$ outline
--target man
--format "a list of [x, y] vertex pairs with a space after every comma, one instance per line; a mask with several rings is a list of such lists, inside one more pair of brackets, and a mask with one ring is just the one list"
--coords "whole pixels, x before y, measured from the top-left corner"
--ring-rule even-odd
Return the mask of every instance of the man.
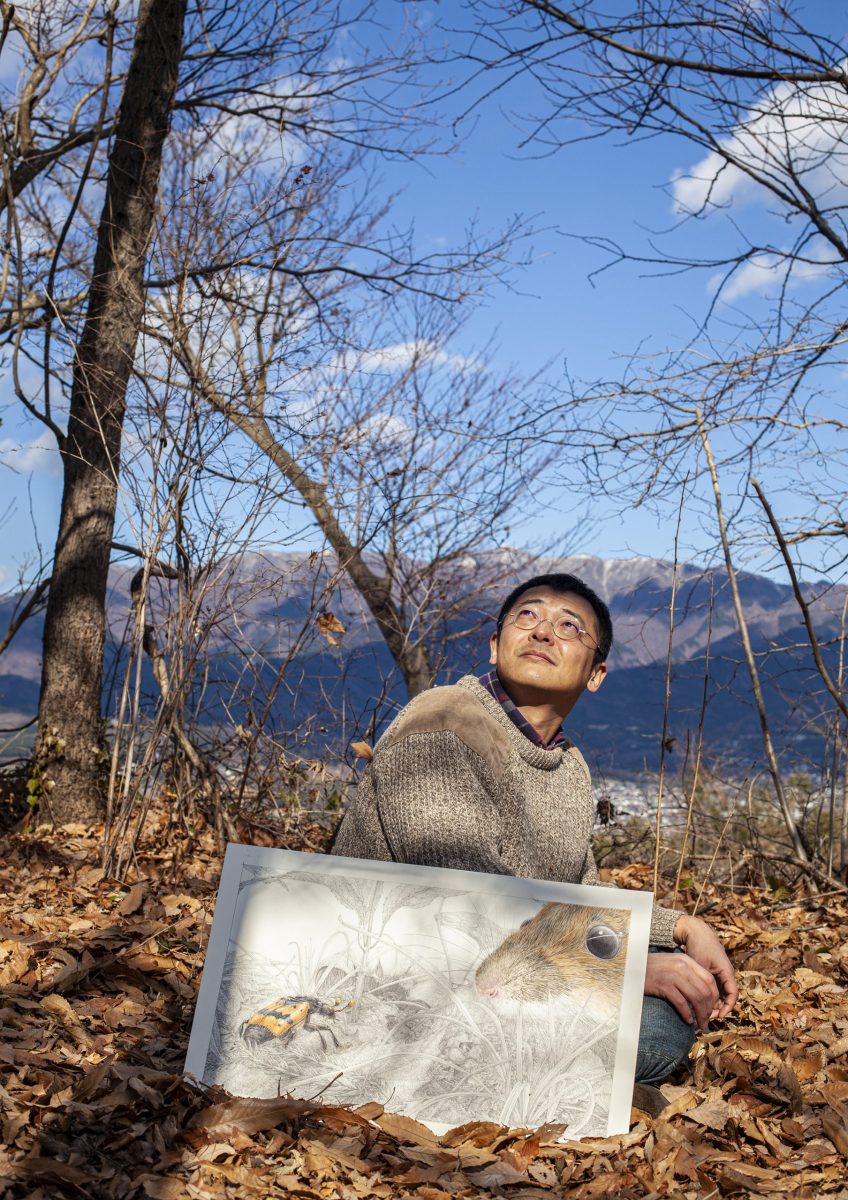
[[[562, 723], [584, 691], [595, 694], [605, 681], [613, 628], [607, 607], [585, 583], [570, 574], [549, 574], [530, 579], [513, 590], [504, 603], [490, 641], [490, 671], [478, 679], [468, 675], [456, 684], [422, 693], [405, 707], [382, 737], [335, 839], [334, 854], [588, 884], [599, 882], [590, 843], [594, 812], [589, 771], [582, 757], [562, 731]], [[687, 1058], [696, 1030], [731, 1011], [737, 997], [733, 969], [717, 937], [703, 920], [655, 905], [651, 928], [652, 949], [686, 952], [649, 954], [636, 1077], [643, 1084], [656, 1084]], [[659, 1093], [652, 1098], [658, 1109], [663, 1101]]]

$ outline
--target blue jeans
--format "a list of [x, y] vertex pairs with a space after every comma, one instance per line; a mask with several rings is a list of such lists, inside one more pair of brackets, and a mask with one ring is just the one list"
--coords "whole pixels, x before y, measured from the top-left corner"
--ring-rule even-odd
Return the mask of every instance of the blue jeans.
[[[658, 997], [645, 995], [643, 1003], [635, 1077], [637, 1082], [655, 1084], [660, 1082], [686, 1061], [695, 1038], [696, 1025], [685, 1022], [670, 1003]], [[651, 952], [664, 952], [659, 948], [651, 947]]]

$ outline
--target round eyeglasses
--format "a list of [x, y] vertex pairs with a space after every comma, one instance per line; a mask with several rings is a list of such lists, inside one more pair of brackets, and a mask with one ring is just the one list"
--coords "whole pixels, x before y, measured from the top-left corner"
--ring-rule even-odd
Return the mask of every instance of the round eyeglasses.
[[545, 621], [550, 623], [556, 638], [567, 641], [578, 639], [584, 644], [596, 651], [599, 649], [598, 644], [586, 630], [582, 628], [574, 617], [567, 614], [563, 614], [554, 619], [546, 617], [534, 607], [530, 605], [524, 605], [507, 619], [522, 630], [530, 631]]

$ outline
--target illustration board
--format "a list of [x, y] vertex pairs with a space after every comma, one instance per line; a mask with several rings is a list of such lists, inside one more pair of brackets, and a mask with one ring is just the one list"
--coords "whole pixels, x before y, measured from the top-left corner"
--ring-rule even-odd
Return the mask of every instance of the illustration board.
[[270, 1097], [287, 1094], [356, 1106], [371, 1101], [425, 1123], [438, 1133], [470, 1120], [490, 1120], [512, 1126], [566, 1123], [568, 1137], [610, 1135], [628, 1129], [651, 914], [650, 894], [237, 845], [228, 846], [186, 1061], [187, 1073], [239, 1096]]

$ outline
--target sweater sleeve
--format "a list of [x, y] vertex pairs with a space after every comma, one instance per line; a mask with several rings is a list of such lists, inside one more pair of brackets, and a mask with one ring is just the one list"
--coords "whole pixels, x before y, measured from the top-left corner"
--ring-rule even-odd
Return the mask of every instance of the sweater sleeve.
[[[674, 927], [678, 919], [682, 914], [679, 910], [667, 909], [654, 903], [650, 931], [650, 945], [671, 949], [676, 945], [673, 936]], [[588, 847], [583, 873], [580, 880], [581, 884], [613, 887], [617, 885], [600, 881], [591, 847]]]
[[485, 762], [454, 731], [444, 730], [422, 734], [410, 734], [377, 753], [370, 766], [370, 792], [380, 830], [392, 858], [401, 862], [498, 874], [513, 874], [502, 855], [501, 834], [503, 816], [493, 798], [494, 776]]

